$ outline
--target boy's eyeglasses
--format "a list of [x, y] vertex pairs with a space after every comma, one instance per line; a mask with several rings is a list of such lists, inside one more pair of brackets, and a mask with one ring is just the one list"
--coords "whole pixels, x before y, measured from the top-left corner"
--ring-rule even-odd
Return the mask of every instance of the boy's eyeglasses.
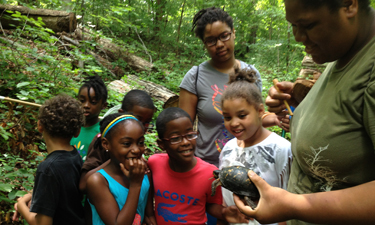
[[208, 47], [210, 47], [216, 45], [218, 39], [220, 39], [220, 41], [224, 42], [228, 41], [231, 37], [231, 33], [233, 32], [225, 32], [221, 34], [217, 37], [214, 37], [206, 39], [204, 42]]
[[181, 142], [182, 142], [182, 141], [184, 137], [188, 140], [193, 140], [197, 138], [198, 136], [198, 132], [192, 132], [188, 133], [184, 135], [173, 136], [169, 138], [163, 138], [163, 140], [171, 141], [169, 142], [172, 144], [177, 144]]

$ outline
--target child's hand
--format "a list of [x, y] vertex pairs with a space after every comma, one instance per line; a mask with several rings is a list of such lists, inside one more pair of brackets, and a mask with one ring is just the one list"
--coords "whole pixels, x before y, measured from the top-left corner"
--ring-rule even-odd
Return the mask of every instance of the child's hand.
[[122, 163], [120, 163], [120, 165], [121, 169], [124, 174], [124, 175], [128, 177], [130, 181], [130, 185], [135, 184], [141, 184], [143, 180], [145, 174], [146, 168], [146, 166], [142, 159], [136, 159], [130, 158], [129, 161], [129, 170], [126, 169]]
[[142, 225], [157, 225], [156, 220], [157, 219], [153, 216], [151, 217], [145, 216], [144, 220]]
[[142, 156], [142, 158], [141, 158], [145, 164], [146, 166], [145, 174], [146, 172], [146, 174], [151, 172], [147, 164], [147, 160]]
[[[225, 207], [223, 210], [223, 215], [227, 222], [232, 223], [248, 223], [250, 218], [241, 213], [235, 205], [231, 205], [233, 206]], [[253, 220], [252, 218], [251, 220]]]
[[287, 132], [290, 132], [290, 116], [288, 113], [287, 115], [279, 116], [278, 117], [278, 122], [279, 120], [278, 126]]
[[15, 213], [13, 214], [12, 221], [19, 221], [21, 217], [20, 213], [19, 215], [17, 204], [19, 203], [15, 203], [14, 205]]
[[30, 209], [32, 195], [33, 194], [29, 193], [25, 195], [24, 196], [17, 199], [17, 203], [14, 204], [15, 213], [14, 214], [12, 218], [13, 221], [19, 221], [21, 217], [21, 215], [18, 211], [18, 205], [20, 202], [24, 202]]

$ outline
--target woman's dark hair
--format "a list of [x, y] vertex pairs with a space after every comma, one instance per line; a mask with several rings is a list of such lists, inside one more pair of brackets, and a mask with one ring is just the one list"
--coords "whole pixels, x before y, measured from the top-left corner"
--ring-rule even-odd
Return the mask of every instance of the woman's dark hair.
[[165, 109], [158, 115], [156, 122], [156, 128], [158, 135], [159, 139], [165, 138], [164, 137], [164, 135], [167, 129], [167, 123], [173, 120], [178, 119], [183, 117], [187, 117], [192, 123], [193, 125], [193, 122], [188, 113], [182, 109], [177, 107], [170, 107]]
[[235, 68], [235, 73], [230, 75], [228, 85], [221, 98], [221, 105], [223, 105], [223, 102], [228, 99], [234, 99], [241, 98], [245, 99], [248, 103], [258, 109], [259, 105], [263, 103], [262, 97], [261, 93], [259, 89], [256, 85], [257, 78], [255, 70], [245, 69], [240, 70], [239, 68]]
[[204, 32], [207, 24], [211, 24], [217, 21], [220, 21], [227, 24], [230, 28], [232, 31], [233, 29], [233, 21], [232, 17], [228, 15], [228, 13], [219, 8], [211, 7], [210, 8], [202, 9], [194, 16], [192, 30], [194, 30], [196, 36], [200, 38], [203, 42]]
[[[304, 6], [311, 9], [317, 9], [323, 6], [327, 6], [330, 10], [332, 12], [337, 12], [339, 8], [343, 7], [345, 6], [343, 0], [298, 0], [301, 1]], [[359, 8], [363, 10], [367, 10], [369, 9], [370, 1], [368, 0], [358, 0]]]
[[91, 97], [89, 93], [89, 92], [92, 87], [95, 92], [95, 100], [98, 101], [102, 100], [103, 103], [107, 101], [108, 92], [106, 86], [100, 76], [95, 75], [97, 76], [91, 76], [83, 78], [85, 79], [85, 80], [82, 86], [80, 87], [79, 92], [84, 88], [87, 88], [87, 94], [89, 98], [90, 101], [92, 101]]
[[84, 123], [84, 112], [80, 102], [72, 97], [62, 94], [63, 95], [58, 95], [48, 100], [40, 107], [39, 112], [38, 119], [44, 130], [52, 137], [72, 138], [79, 130]]
[[147, 92], [140, 90], [130, 90], [125, 96], [122, 102], [122, 104], [121, 109], [124, 111], [132, 111], [134, 106], [139, 106], [150, 109], [155, 109], [155, 107], [151, 97]]
[[[102, 149], [101, 140], [104, 131], [108, 125], [109, 124], [114, 120], [119, 117], [125, 115], [132, 115], [129, 113], [113, 113], [115, 114], [110, 114], [102, 119], [99, 124], [100, 125], [100, 129], [101, 137], [98, 137], [94, 144], [94, 148], [98, 148]], [[115, 126], [108, 130], [105, 136], [110, 141], [112, 134], [116, 132], [119, 126], [118, 125], [123, 123], [127, 123], [131, 121], [133, 121], [139, 124], [143, 131], [144, 129], [144, 127], [140, 121], [136, 119], [128, 119], [121, 121], [115, 125]]]

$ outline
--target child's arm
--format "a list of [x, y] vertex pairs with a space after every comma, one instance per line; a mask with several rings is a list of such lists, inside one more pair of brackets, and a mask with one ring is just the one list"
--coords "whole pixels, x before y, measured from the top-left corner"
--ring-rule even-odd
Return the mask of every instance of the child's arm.
[[96, 173], [89, 177], [87, 184], [87, 194], [91, 202], [95, 207], [100, 217], [104, 223], [108, 225], [123, 224], [132, 224], [136, 213], [138, 202], [140, 192], [145, 171], [145, 167], [143, 162], [139, 159], [131, 160], [130, 158], [130, 169], [128, 172], [120, 162], [121, 169], [125, 176], [129, 178], [129, 190], [127, 198], [125, 204], [120, 211], [116, 201], [109, 189], [108, 183], [104, 177], [100, 174]]
[[207, 203], [206, 206], [206, 211], [210, 214], [218, 219], [228, 221], [226, 222], [233, 223], [248, 223], [249, 221], [244, 214], [243, 214], [238, 210], [236, 206], [233, 206], [225, 207], [221, 205], [214, 203]]
[[31, 194], [27, 194], [17, 200], [18, 201], [15, 206], [15, 208], [20, 215], [26, 220], [29, 225], [52, 225], [53, 219], [54, 218], [39, 213], [39, 214], [28, 211], [30, 210], [28, 206], [27, 205], [31, 200], [32, 195]]
[[148, 195], [148, 199], [146, 208], [145, 213], [145, 219], [144, 224], [151, 225], [156, 225], [156, 218], [155, 218], [153, 205], [154, 193], [152, 177], [151, 172], [147, 173], [150, 184], [150, 187]]
[[93, 174], [106, 166], [110, 163], [110, 160], [108, 160], [101, 165], [96, 168], [93, 169], [87, 172], [85, 171], [81, 173], [81, 176], [79, 184], [79, 188], [82, 193], [86, 193], [87, 192], [86, 187], [87, 189], [87, 182], [89, 177]]
[[98, 133], [93, 139], [88, 148], [86, 159], [82, 167], [81, 172], [81, 177], [79, 185], [79, 188], [82, 193], [86, 193], [86, 187], [88, 178], [94, 173], [103, 168], [109, 163], [109, 157], [108, 152], [106, 152], [101, 146], [95, 146], [95, 143], [100, 136], [102, 134]]

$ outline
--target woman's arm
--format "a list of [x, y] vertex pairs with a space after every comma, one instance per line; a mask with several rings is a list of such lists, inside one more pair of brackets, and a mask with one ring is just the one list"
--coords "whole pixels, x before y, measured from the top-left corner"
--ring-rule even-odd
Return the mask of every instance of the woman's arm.
[[180, 89], [179, 98], [179, 107], [188, 113], [193, 121], [195, 120], [196, 113], [198, 101], [198, 96], [182, 88]]
[[272, 223], [294, 219], [300, 220], [313, 223], [336, 224], [375, 224], [375, 218], [374, 210], [375, 206], [375, 181], [370, 182], [353, 187], [345, 189], [327, 192], [323, 192], [310, 194], [294, 194], [280, 188], [273, 187], [268, 184], [251, 170], [248, 174], [250, 178], [259, 189], [261, 197], [257, 207], [253, 210], [247, 206], [235, 195], [234, 200], [240, 211], [246, 215], [254, 218], [261, 223]]

